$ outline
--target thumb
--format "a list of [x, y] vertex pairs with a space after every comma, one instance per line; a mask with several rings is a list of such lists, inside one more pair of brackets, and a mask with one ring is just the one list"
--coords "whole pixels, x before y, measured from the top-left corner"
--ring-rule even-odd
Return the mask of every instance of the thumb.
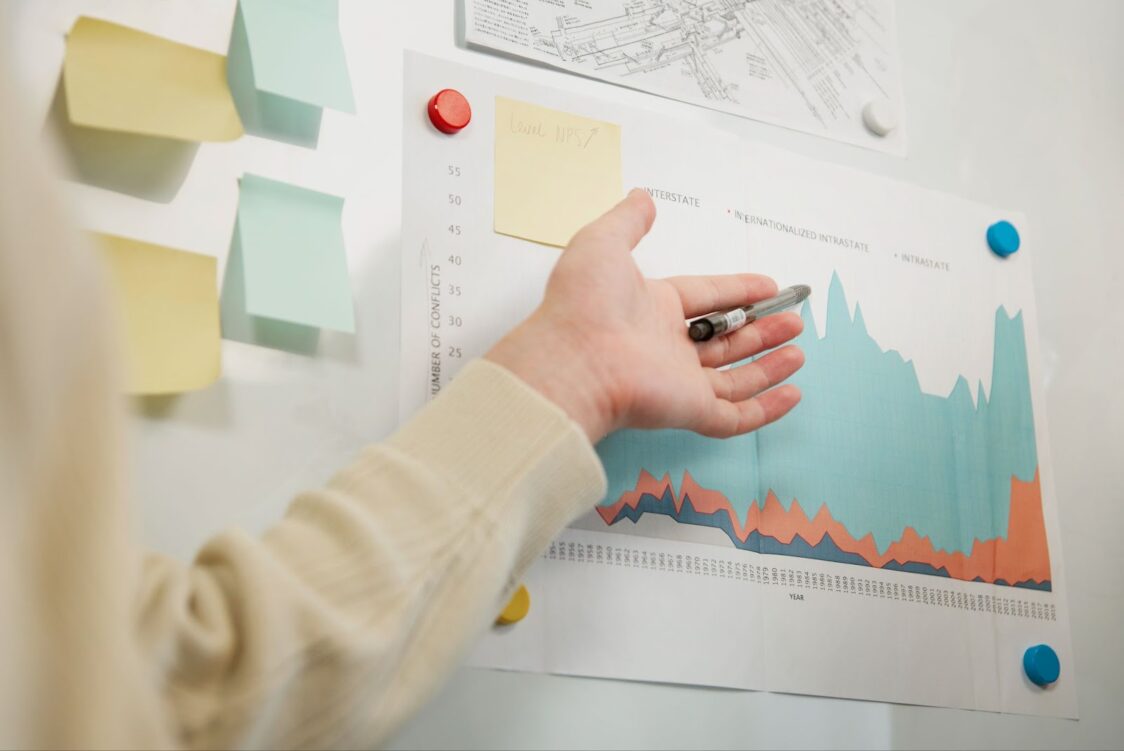
[[649, 231], [654, 223], [656, 212], [655, 206], [647, 191], [634, 187], [627, 196], [599, 218], [588, 224], [576, 233], [567, 248], [578, 249], [591, 244], [601, 250], [606, 245], [618, 247], [627, 252], [632, 250]]

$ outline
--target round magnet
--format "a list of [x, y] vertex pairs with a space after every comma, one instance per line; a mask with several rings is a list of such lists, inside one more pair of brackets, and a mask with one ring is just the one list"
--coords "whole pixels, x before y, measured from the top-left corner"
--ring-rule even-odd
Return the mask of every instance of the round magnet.
[[987, 242], [992, 251], [1002, 257], [1006, 257], [1018, 251], [1020, 246], [1020, 239], [1018, 231], [1011, 223], [1005, 220], [1001, 220], [989, 226], [987, 232]]
[[896, 106], [888, 99], [880, 98], [867, 102], [862, 111], [862, 116], [865, 126], [873, 133], [882, 137], [886, 136], [898, 126], [898, 118]]
[[447, 134], [455, 134], [467, 126], [471, 119], [471, 108], [466, 98], [458, 90], [446, 88], [439, 91], [430, 98], [427, 107], [429, 117], [433, 125], [440, 131]]
[[1060, 674], [1060, 661], [1055, 651], [1049, 646], [1044, 643], [1028, 648], [1024, 654], [1023, 665], [1027, 677], [1038, 686], [1045, 687], [1057, 681]]
[[529, 593], [525, 586], [521, 585], [512, 597], [506, 606], [496, 619], [496, 625], [509, 625], [517, 622], [523, 619], [529, 611], [530, 605], [530, 598]]

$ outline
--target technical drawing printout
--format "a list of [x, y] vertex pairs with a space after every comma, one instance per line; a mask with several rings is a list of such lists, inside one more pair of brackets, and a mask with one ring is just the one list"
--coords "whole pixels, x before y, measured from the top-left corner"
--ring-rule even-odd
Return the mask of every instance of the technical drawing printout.
[[904, 156], [906, 143], [902, 124], [882, 138], [865, 129], [861, 112], [868, 102], [885, 99], [898, 114], [903, 110], [893, 0], [465, 0], [467, 42], [637, 89], [881, 151]]
[[[1076, 717], [1076, 688], [1044, 405], [1031, 270], [1034, 237], [1023, 216], [797, 156], [702, 127], [412, 54], [406, 63], [404, 145], [411, 167], [404, 171], [401, 394], [404, 419], [438, 394], [466, 361], [480, 354], [537, 305], [560, 249], [494, 231], [497, 102], [517, 101], [619, 126], [622, 187], [645, 187], [657, 204], [657, 222], [632, 255], [647, 276], [755, 271], [772, 275], [780, 285], [807, 284], [814, 290], [802, 309], [807, 364], [794, 378], [805, 398], [790, 416], [755, 433], [722, 441], [679, 431], [623, 431], [597, 446], [610, 483], [606, 499], [562, 533], [526, 575], [532, 610], [517, 626], [490, 630], [473, 651], [472, 664], [497, 668], [766, 690], [1065, 717]], [[473, 123], [451, 138], [418, 117], [433, 90], [458, 88], [474, 106]], [[1025, 649], [1044, 642], [1059, 652], [1063, 678], [1044, 691], [1025, 679], [1021, 662]], [[991, 254], [984, 239], [989, 223], [1007, 217], [1023, 231], [1023, 249], [1005, 260]]]

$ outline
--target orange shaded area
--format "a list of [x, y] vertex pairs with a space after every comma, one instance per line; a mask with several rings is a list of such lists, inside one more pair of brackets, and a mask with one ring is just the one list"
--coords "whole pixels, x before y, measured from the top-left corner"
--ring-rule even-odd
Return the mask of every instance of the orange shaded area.
[[684, 499], [689, 498], [694, 509], [701, 514], [727, 513], [737, 538], [744, 544], [753, 531], [788, 545], [798, 536], [811, 546], [816, 546], [826, 534], [842, 552], [857, 554], [874, 567], [882, 568], [891, 562], [928, 564], [936, 569], [945, 569], [951, 577], [964, 580], [1003, 581], [1009, 584], [1028, 582], [1041, 583], [1050, 580], [1050, 567], [1038, 472], [1030, 483], [1012, 477], [1007, 537], [974, 542], [970, 553], [936, 550], [930, 539], [910, 527], [883, 553], [879, 553], [871, 534], [856, 540], [844, 525], [833, 519], [825, 503], [813, 519], [809, 519], [796, 499], [787, 511], [770, 490], [763, 508], [754, 500], [742, 521], [737, 518], [728, 500], [722, 493], [701, 487], [685, 472], [678, 494], [667, 474], [661, 480], [642, 470], [634, 490], [624, 493], [615, 504], [597, 508], [606, 524], [611, 524], [625, 505], [635, 509], [645, 494], [660, 498], [670, 491], [677, 513], [681, 511]]

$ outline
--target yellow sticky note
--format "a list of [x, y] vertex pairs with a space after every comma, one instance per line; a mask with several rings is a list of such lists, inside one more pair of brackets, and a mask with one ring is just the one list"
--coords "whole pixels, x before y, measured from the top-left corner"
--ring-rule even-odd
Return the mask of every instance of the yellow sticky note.
[[211, 257], [119, 237], [95, 234], [106, 260], [124, 324], [129, 378], [128, 391], [134, 394], [169, 394], [199, 389], [215, 381], [220, 373], [220, 334], [216, 259]]
[[565, 246], [576, 231], [611, 207], [622, 198], [620, 126], [503, 97], [497, 97], [495, 114], [494, 228], [496, 232], [555, 246]]
[[63, 73], [67, 107], [71, 120], [75, 125], [190, 141], [226, 141], [241, 137], [243, 129], [226, 79], [226, 57], [106, 21], [81, 16], [68, 34]]

